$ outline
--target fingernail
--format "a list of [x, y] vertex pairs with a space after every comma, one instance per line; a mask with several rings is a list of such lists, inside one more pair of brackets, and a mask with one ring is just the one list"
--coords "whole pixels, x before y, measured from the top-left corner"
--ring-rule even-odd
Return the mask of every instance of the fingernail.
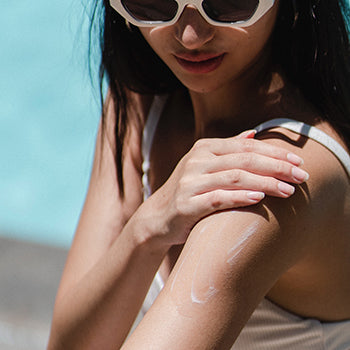
[[304, 160], [300, 157], [293, 153], [288, 153], [287, 156], [288, 161], [294, 164], [294, 165], [298, 165], [299, 166], [304, 164]]
[[283, 195], [289, 196], [293, 194], [294, 194], [295, 190], [296, 189], [292, 186], [288, 184], [283, 182], [279, 182], [278, 184], [278, 188]]
[[305, 171], [297, 167], [293, 167], [292, 169], [292, 173], [293, 177], [296, 181], [303, 182], [307, 181], [309, 178], [309, 174]]
[[256, 202], [261, 200], [265, 197], [265, 193], [261, 192], [248, 192], [247, 195], [248, 199], [253, 200], [251, 201], [256, 201]]
[[257, 133], [256, 130], [252, 129], [252, 130], [245, 131], [238, 135], [238, 137], [243, 138], [254, 138], [254, 137], [256, 134]]

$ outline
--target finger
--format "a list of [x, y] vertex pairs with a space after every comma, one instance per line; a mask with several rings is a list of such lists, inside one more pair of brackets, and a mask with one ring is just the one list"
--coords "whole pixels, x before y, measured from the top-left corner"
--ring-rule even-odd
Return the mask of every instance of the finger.
[[[303, 164], [303, 159], [297, 155], [281, 147], [275, 146], [262, 141], [254, 139], [233, 137], [234, 138], [222, 139], [207, 139], [202, 142], [203, 147], [207, 147], [210, 152], [216, 155], [222, 155], [236, 153], [255, 153], [267, 156], [273, 158], [282, 160], [287, 161], [295, 165], [299, 166]], [[199, 147], [201, 147], [201, 143], [199, 143]]]
[[202, 214], [208, 215], [216, 211], [253, 205], [258, 203], [265, 197], [265, 193], [259, 192], [242, 190], [232, 191], [216, 190], [214, 191], [205, 193], [196, 197], [192, 198], [191, 203], [192, 207], [195, 208]]
[[299, 184], [309, 180], [309, 174], [305, 171], [296, 166], [295, 166], [288, 162], [277, 159], [254, 153], [240, 153], [229, 155], [217, 156], [205, 164], [205, 169], [208, 173], [212, 173], [229, 170], [236, 169], [244, 170], [258, 175], [269, 176], [285, 181]]
[[263, 176], [250, 173], [243, 170], [236, 169], [234, 170], [224, 171], [217, 173], [204, 175], [197, 179], [195, 186], [194, 193], [199, 195], [217, 190], [231, 191], [242, 190], [260, 192], [266, 193], [267, 195], [284, 198], [290, 197], [295, 192], [295, 188], [289, 184], [269, 176]]
[[254, 138], [257, 132], [256, 130], [252, 129], [253, 130], [248, 130], [243, 132], [240, 134], [235, 137], [237, 138]]

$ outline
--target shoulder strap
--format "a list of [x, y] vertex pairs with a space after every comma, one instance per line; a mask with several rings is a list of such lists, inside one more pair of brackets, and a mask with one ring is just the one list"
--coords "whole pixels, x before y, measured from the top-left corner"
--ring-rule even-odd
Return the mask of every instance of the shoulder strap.
[[144, 200], [148, 198], [151, 194], [151, 191], [149, 183], [148, 174], [150, 166], [150, 156], [154, 135], [162, 112], [167, 99], [167, 95], [160, 96], [156, 95], [152, 103], [145, 125], [143, 130], [142, 143], [142, 154], [143, 158], [142, 169], [143, 173], [142, 180], [144, 195]]
[[281, 127], [302, 135], [307, 137], [319, 143], [329, 149], [338, 159], [342, 164], [350, 177], [350, 157], [348, 153], [338, 142], [328, 135], [315, 127], [309, 125], [302, 122], [296, 121], [291, 119], [283, 118], [279, 118], [277, 119], [273, 119], [258, 125], [255, 129], [257, 133], [273, 128], [277, 127]]

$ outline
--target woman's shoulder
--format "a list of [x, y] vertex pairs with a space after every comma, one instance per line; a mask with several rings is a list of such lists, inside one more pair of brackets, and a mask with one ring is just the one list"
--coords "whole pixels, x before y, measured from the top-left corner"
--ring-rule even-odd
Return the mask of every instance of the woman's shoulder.
[[[268, 295], [276, 302], [301, 315], [329, 319], [339, 319], [350, 316], [350, 309], [346, 310], [342, 307], [345, 296], [340, 293], [350, 286], [346, 274], [350, 272], [350, 267], [347, 262], [350, 256], [350, 251], [343, 248], [350, 245], [349, 225], [350, 187], [348, 169], [349, 164], [344, 164], [337, 153], [341, 150], [348, 156], [347, 146], [339, 133], [328, 123], [323, 120], [312, 125], [315, 135], [320, 131], [324, 134], [325, 141], [321, 142], [279, 126], [265, 132], [261, 136], [265, 142], [281, 146], [297, 154], [304, 159], [304, 169], [310, 174], [310, 178], [305, 184], [298, 186], [295, 195], [289, 199], [281, 201], [271, 198], [266, 200], [265, 207], [275, 219], [282, 235], [288, 232], [295, 240], [297, 249], [305, 252], [291, 268], [283, 274]], [[328, 296], [334, 288], [340, 292], [330, 302]], [[333, 141], [337, 144], [336, 151], [332, 150]], [[303, 304], [299, 303], [302, 298], [308, 301]], [[316, 296], [315, 285], [317, 290]]]
[[[348, 290], [349, 284], [348, 280], [350, 251], [343, 248], [350, 245], [349, 222], [350, 189], [348, 175], [337, 158], [327, 147], [311, 139], [281, 127], [276, 127], [262, 134], [263, 141], [283, 147], [305, 159], [303, 167], [311, 176], [306, 183], [296, 186], [295, 194], [287, 199], [268, 197], [257, 205], [236, 210], [216, 213], [207, 217], [198, 223], [191, 233], [183, 257], [189, 257], [182, 266], [187, 266], [186, 261], [201, 261], [200, 267], [203, 271], [202, 278], [196, 277], [200, 290], [205, 287], [207, 271], [215, 269], [212, 280], [217, 290], [228, 288], [235, 293], [239, 293], [240, 288], [236, 289], [237, 284], [246, 283], [244, 298], [258, 298], [267, 294], [273, 301], [290, 311], [303, 316], [332, 320], [337, 320], [349, 317], [350, 309], [343, 308], [347, 297], [342, 291]], [[340, 142], [341, 138], [321, 125], [316, 125], [324, 132], [330, 134]], [[190, 264], [183, 278], [186, 279], [193, 269]], [[333, 289], [339, 291], [330, 301], [329, 296]], [[198, 276], [199, 267], [193, 272]], [[254, 281], [254, 288], [249, 284]], [[193, 282], [189, 287], [191, 292]], [[343, 265], [343, 270], [338, 268]]]
[[[142, 159], [141, 145], [142, 143], [142, 134], [149, 112], [151, 106], [154, 99], [154, 95], [143, 95], [126, 89], [125, 93], [126, 103], [125, 107], [126, 129], [125, 138], [123, 144], [124, 161], [127, 159], [131, 160], [135, 167], [141, 175]], [[99, 132], [100, 136], [98, 142], [107, 146], [108, 150], [112, 153], [114, 158], [116, 157], [117, 142], [116, 138], [117, 108], [118, 101], [115, 100], [110, 92], [108, 92], [104, 104], [104, 114], [101, 123]]]
[[[346, 205], [341, 211], [338, 205], [350, 202], [350, 188], [348, 168], [350, 159], [347, 146], [339, 133], [328, 123], [324, 121], [320, 121], [308, 124], [306, 121], [301, 123], [296, 121], [295, 123], [299, 123], [298, 127], [305, 130], [309, 129], [309, 131], [300, 133], [282, 126], [277, 126], [267, 130], [257, 136], [265, 142], [283, 147], [288, 150], [297, 154], [304, 160], [304, 169], [311, 175], [306, 184], [299, 186], [299, 191], [303, 192], [305, 200], [304, 209], [308, 211], [317, 222], [321, 222], [324, 220], [328, 222], [332, 221], [330, 215], [339, 216], [339, 212], [346, 214]], [[287, 207], [292, 199], [286, 201]]]
[[348, 146], [339, 132], [328, 122], [324, 120], [302, 120], [297, 120], [284, 118], [270, 120], [262, 124], [256, 128], [260, 131], [257, 135], [257, 138], [269, 143], [280, 145], [300, 155], [305, 161], [305, 165], [311, 173], [314, 172], [313, 178], [319, 180], [321, 185], [325, 179], [330, 176], [334, 178], [337, 177], [344, 180], [343, 185], [348, 184], [350, 169], [350, 156]]
[[[146, 120], [151, 106], [154, 99], [155, 95], [147, 94], [148, 95], [138, 93], [130, 90], [126, 90], [125, 93], [126, 102], [125, 111], [127, 115], [128, 126], [132, 128], [142, 129]], [[113, 139], [114, 135], [115, 126], [116, 120], [116, 107], [119, 102], [115, 100], [109, 91], [105, 100], [105, 117], [107, 128], [108, 133], [110, 138]]]
[[150, 109], [156, 95], [152, 94], [140, 94], [136, 92], [128, 90], [127, 92], [128, 104], [128, 109], [127, 110], [130, 115], [131, 118], [140, 121], [143, 125], [147, 119]]

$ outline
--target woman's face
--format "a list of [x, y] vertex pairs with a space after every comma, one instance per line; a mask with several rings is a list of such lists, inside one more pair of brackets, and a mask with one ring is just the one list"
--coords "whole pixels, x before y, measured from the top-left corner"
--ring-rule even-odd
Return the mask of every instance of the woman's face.
[[258, 63], [265, 46], [272, 32], [278, 11], [278, 0], [274, 5], [260, 20], [250, 27], [242, 28], [235, 28], [215, 26], [208, 23], [199, 13], [195, 7], [187, 6], [178, 21], [173, 25], [165, 27], [149, 27], [139, 28], [142, 34], [153, 49], [168, 66], [182, 83], [190, 90], [200, 92], [208, 92], [237, 81], [254, 65]]

